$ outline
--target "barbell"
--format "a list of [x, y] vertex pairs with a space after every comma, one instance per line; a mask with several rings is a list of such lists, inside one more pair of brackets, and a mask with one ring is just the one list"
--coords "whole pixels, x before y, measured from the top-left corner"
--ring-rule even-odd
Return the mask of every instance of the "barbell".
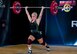
[[[51, 13], [54, 15], [56, 15], [58, 13], [58, 9], [62, 9], [64, 7], [58, 7], [58, 5], [56, 1], [52, 1], [51, 5], [49, 6], [51, 7], [45, 7], [45, 9], [50, 9]], [[25, 7], [21, 7], [21, 6], [20, 2], [16, 1], [13, 3], [13, 6], [9, 8], [13, 9], [13, 11], [15, 14], [19, 14], [20, 13], [22, 8], [26, 8]], [[30, 8], [43, 8], [41, 7], [27, 7]]]
[[[65, 12], [69, 12], [71, 10], [71, 6], [69, 4], [65, 4], [64, 7], [62, 7], [58, 6], [58, 3], [54, 0], [54, 2], [53, 0], [50, 6], [51, 7], [45, 7], [45, 9], [50, 9], [50, 12], [54, 15], [56, 15], [58, 13], [58, 9], [64, 10]], [[13, 6], [9, 8], [14, 10], [12, 11], [16, 14], [20, 14], [22, 8], [26, 8], [24, 7], [22, 7], [20, 2], [18, 1], [14, 1]], [[43, 8], [41, 7], [27, 7], [30, 8]]]

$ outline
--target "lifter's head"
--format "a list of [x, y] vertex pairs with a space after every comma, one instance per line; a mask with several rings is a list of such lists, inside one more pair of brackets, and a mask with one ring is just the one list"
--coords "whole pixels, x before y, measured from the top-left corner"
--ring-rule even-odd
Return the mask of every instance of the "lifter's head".
[[32, 20], [34, 20], [34, 22], [37, 18], [37, 14], [38, 13], [34, 12], [31, 14]]

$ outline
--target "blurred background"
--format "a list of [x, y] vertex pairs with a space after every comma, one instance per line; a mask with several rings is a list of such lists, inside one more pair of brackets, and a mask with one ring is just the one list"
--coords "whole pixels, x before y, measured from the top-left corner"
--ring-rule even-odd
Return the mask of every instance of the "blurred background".
[[[29, 22], [25, 12], [25, 9], [22, 9], [20, 14], [16, 15], [18, 14], [14, 14], [13, 10], [8, 7], [12, 6], [14, 1], [18, 1], [22, 4], [21, 5], [25, 7], [25, 6], [29, 6], [32, 7], [30, 6], [34, 7], [33, 6], [37, 7], [41, 6], [50, 7], [50, 5], [53, 0], [2, 0], [4, 5], [7, 7], [3, 8], [0, 8], [0, 46], [10, 45], [21, 44], [25, 44], [27, 43], [27, 39], [29, 35], [29, 28], [30, 30], [29, 25], [30, 23]], [[60, 9], [59, 11], [58, 9], [58, 14], [56, 15], [52, 15], [50, 11], [50, 9], [45, 9], [43, 15], [39, 28], [43, 33], [44, 40], [49, 44], [52, 45], [66, 45], [64, 46], [70, 45], [74, 46], [77, 45], [76, 42], [77, 44], [77, 27], [71, 27], [71, 24], [72, 20], [75, 20], [76, 22], [77, 18], [77, 4], [74, 6], [73, 7], [70, 12], [66, 13]], [[28, 9], [29, 13], [31, 14], [33, 12], [37, 12], [39, 14], [41, 9]], [[68, 1], [66, 0], [57, 0], [55, 1], [59, 4], [60, 1]], [[33, 42], [36, 44], [39, 42], [35, 41]]]

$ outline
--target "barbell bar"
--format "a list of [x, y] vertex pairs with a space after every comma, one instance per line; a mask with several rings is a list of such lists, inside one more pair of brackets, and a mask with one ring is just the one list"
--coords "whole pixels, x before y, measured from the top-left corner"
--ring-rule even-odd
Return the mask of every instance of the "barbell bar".
[[[27, 8], [25, 7], [10, 7], [11, 9], [16, 8]], [[30, 8], [43, 8], [41, 7], [27, 7]], [[43, 7], [49, 9], [51, 7]]]
[[[27, 8], [25, 7], [10, 7], [10, 9], [17, 8]], [[56, 7], [56, 9], [62, 9], [64, 7], [58, 7], [60, 6]], [[43, 7], [27, 7], [30, 8], [41, 8]], [[49, 9], [51, 8], [49, 7], [45, 7], [43, 8]]]
[[[10, 9], [17, 8], [27, 8], [25, 7], [10, 7]], [[56, 7], [56, 9], [62, 9], [64, 7]], [[43, 7], [27, 7], [30, 8], [41, 8]], [[43, 8], [49, 9], [51, 8], [49, 7], [45, 7]], [[1, 8], [5, 8], [4, 4], [2, 7], [0, 7]]]

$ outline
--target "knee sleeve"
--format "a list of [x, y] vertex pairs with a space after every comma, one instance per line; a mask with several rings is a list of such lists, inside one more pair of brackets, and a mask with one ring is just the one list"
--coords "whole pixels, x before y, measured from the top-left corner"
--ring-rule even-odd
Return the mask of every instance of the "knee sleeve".
[[28, 39], [28, 43], [27, 41], [28, 45], [30, 45], [32, 44], [32, 40], [30, 39]]
[[44, 40], [42, 44], [41, 42], [41, 45], [45, 45], [45, 44]]

